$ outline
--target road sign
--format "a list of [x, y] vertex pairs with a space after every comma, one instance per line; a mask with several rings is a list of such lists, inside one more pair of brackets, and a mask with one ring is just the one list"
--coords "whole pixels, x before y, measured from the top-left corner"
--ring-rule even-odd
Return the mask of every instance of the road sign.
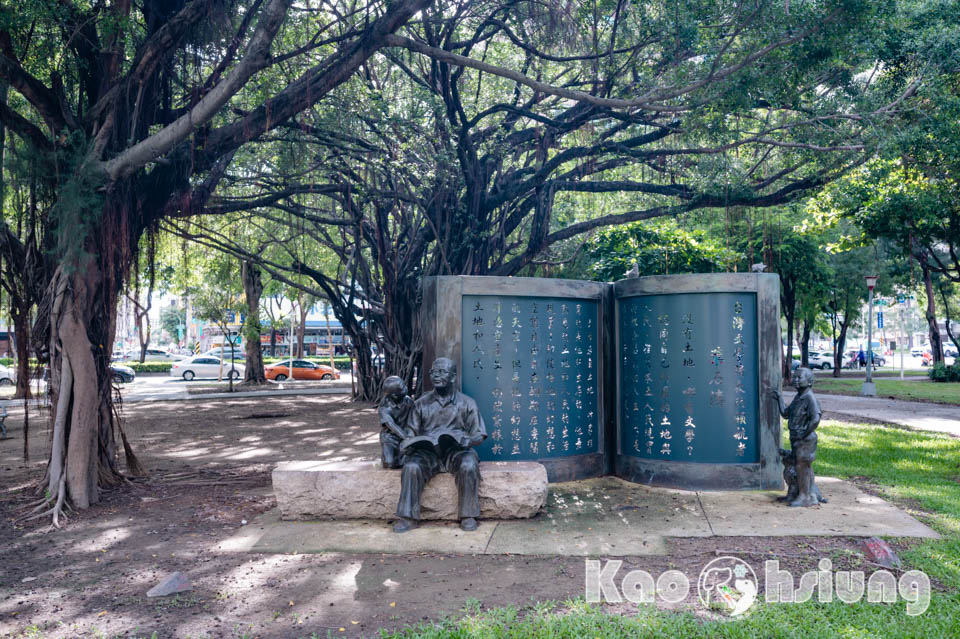
[[877, 328], [883, 328], [883, 312], [878, 312], [877, 315]]

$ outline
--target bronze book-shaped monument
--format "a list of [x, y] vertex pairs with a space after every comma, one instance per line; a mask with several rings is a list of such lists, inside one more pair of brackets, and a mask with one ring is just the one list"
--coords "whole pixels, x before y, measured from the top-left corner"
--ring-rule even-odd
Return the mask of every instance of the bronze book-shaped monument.
[[639, 277], [612, 283], [550, 279], [455, 276], [425, 278], [423, 291], [424, 363], [446, 356], [459, 364], [459, 390], [475, 399], [490, 437], [474, 447], [481, 461], [538, 461], [546, 467], [551, 482], [614, 474], [629, 481], [689, 489], [780, 489], [783, 484], [779, 414], [768, 393], [780, 385], [779, 279], [775, 274], [747, 273]]

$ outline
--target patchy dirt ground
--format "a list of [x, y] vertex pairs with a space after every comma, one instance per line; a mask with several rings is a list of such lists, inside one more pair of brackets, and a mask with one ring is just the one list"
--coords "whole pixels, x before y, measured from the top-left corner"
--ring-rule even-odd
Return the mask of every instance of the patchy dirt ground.
[[[24, 505], [35, 497], [25, 489], [42, 474], [48, 450], [48, 432], [43, 416], [31, 412], [31, 462], [23, 462], [23, 414], [15, 412], [6, 420], [12, 438], [0, 444], [0, 636], [38, 636], [75, 636], [254, 637], [360, 636], [461, 612], [465, 606], [529, 606], [538, 601], [560, 601], [584, 595], [584, 559], [561, 557], [401, 555], [264, 555], [229, 552], [222, 545], [246, 522], [274, 506], [269, 472], [278, 461], [297, 459], [375, 459], [379, 457], [375, 410], [335, 395], [129, 404], [124, 407], [125, 432], [151, 476], [105, 494], [102, 503], [70, 518], [63, 529], [51, 531], [46, 520], [15, 525]], [[795, 574], [815, 568], [815, 560], [829, 555], [838, 570], [861, 565], [852, 538], [725, 538], [673, 539], [668, 556], [626, 558], [617, 581], [630, 569], [643, 568], [655, 576], [668, 569], [678, 569], [695, 579], [704, 565], [718, 555], [737, 554], [759, 567], [764, 559], [776, 557]], [[188, 574], [194, 590], [172, 597], [149, 599], [144, 594], [164, 576], [177, 570]], [[696, 584], [684, 605], [704, 612], [696, 600]], [[610, 608], [628, 614], [632, 606], [623, 604]]]

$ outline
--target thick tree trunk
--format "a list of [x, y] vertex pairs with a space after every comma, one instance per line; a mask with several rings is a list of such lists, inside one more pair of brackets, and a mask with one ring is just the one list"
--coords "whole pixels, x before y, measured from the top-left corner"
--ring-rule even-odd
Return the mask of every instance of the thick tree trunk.
[[15, 338], [15, 347], [17, 359], [17, 369], [16, 388], [14, 398], [19, 399], [30, 398], [30, 382], [31, 378], [30, 357], [30, 330], [29, 305], [23, 309], [24, 305], [14, 298], [11, 310], [11, 316], [14, 324]]
[[[122, 425], [115, 419], [109, 363], [114, 335], [117, 305], [130, 265], [136, 257], [136, 241], [139, 235], [132, 226], [130, 211], [139, 210], [131, 194], [136, 191], [128, 185], [106, 192], [102, 211], [84, 212], [95, 220], [86, 236], [78, 239], [61, 259], [38, 311], [38, 322], [33, 332], [46, 344], [50, 369], [51, 413], [51, 449], [46, 478], [47, 494], [52, 501], [54, 524], [66, 503], [79, 510], [100, 502], [100, 490], [114, 486], [123, 481], [117, 453], [115, 428], [122, 438], [128, 474], [135, 476], [146, 474], [123, 435]], [[77, 233], [75, 228], [64, 226], [60, 234]]]
[[[141, 305], [137, 297], [129, 296], [128, 297], [134, 305], [134, 310], [140, 347], [139, 363], [144, 363], [151, 336], [151, 325], [149, 315], [149, 311], [152, 306], [152, 292], [148, 294], [146, 307]], [[133, 295], [138, 297], [138, 292]]]
[[781, 278], [781, 284], [782, 288], [780, 297], [781, 301], [781, 306], [787, 326], [787, 338], [786, 353], [782, 363], [782, 377], [784, 385], [790, 383], [792, 375], [792, 356], [794, 329], [794, 321], [796, 313], [796, 308], [797, 300], [795, 286], [795, 282], [789, 278]]
[[85, 272], [77, 270], [67, 275], [66, 269], [60, 269], [52, 282], [53, 295], [50, 316], [50, 346], [53, 426], [51, 458], [48, 470], [48, 492], [61, 506], [65, 499], [76, 508], [84, 509], [100, 500], [99, 488], [116, 485], [121, 479], [116, 456], [110, 379], [108, 369], [110, 352], [105, 347], [112, 343], [112, 313], [102, 313], [106, 304], [116, 305], [118, 296], [104, 280], [100, 269], [91, 264]]
[[270, 357], [276, 357], [277, 335], [277, 331], [275, 327], [271, 324], [270, 335]]
[[793, 331], [793, 308], [785, 308], [784, 312], [786, 316], [787, 330], [787, 338], [786, 353], [783, 362], [783, 367], [782, 374], [784, 383], [790, 383], [792, 371], [792, 353], [794, 332]]
[[801, 366], [809, 368], [809, 342], [811, 333], [812, 323], [810, 320], [805, 318], [802, 323], [802, 328], [800, 344], [801, 350]]
[[928, 331], [931, 350], [934, 364], [944, 362], [944, 357], [942, 345], [942, 341], [937, 323], [935, 304], [935, 294], [933, 285], [931, 272], [925, 260], [921, 260], [920, 263], [922, 269], [927, 305], [925, 316], [928, 324]]
[[844, 362], [843, 352], [845, 347], [846, 336], [849, 324], [845, 317], [844, 321], [840, 325], [840, 333], [836, 340], [835, 360], [837, 364], [834, 369], [832, 375], [834, 377], [840, 377], [840, 370]]
[[[943, 280], [941, 280], [938, 287], [944, 307], [945, 319], [944, 321], [946, 330], [948, 337], [953, 344], [955, 349], [960, 353], [960, 341], [958, 341], [958, 337], [953, 333], [950, 306], [948, 297], [944, 285]], [[960, 357], [955, 357], [954, 359], [955, 363], [960, 363]]]
[[[138, 338], [140, 345], [139, 363], [144, 363], [150, 339], [150, 326], [149, 319], [144, 314], [143, 318], [138, 317]], [[146, 328], [143, 325], [144, 323], [143, 319], [145, 319]]]
[[356, 368], [357, 374], [355, 399], [362, 401], [378, 401], [380, 394], [381, 377], [377, 372], [373, 364], [371, 352], [371, 342], [366, 333], [358, 332], [350, 335], [355, 347]]
[[297, 337], [297, 357], [301, 358], [305, 357], [304, 349], [305, 329], [305, 324], [309, 309], [304, 307], [302, 303], [299, 306], [300, 321], [296, 331]]
[[263, 286], [259, 267], [250, 262], [244, 261], [241, 265], [241, 274], [247, 307], [247, 314], [244, 329], [245, 355], [245, 369], [244, 383], [259, 384], [266, 383], [260, 339], [261, 326], [259, 309]]

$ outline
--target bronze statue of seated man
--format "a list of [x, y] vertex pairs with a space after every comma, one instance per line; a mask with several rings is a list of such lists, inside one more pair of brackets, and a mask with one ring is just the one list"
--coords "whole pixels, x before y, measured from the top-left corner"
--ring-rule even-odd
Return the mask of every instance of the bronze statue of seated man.
[[460, 526], [465, 531], [476, 530], [480, 509], [478, 492], [480, 479], [478, 454], [471, 448], [483, 441], [487, 436], [482, 418], [474, 400], [456, 390], [456, 364], [448, 358], [439, 358], [433, 363], [429, 375], [434, 388], [416, 400], [406, 427], [413, 436], [401, 442], [402, 458], [401, 493], [397, 510], [398, 519], [393, 528], [394, 532], [402, 533], [416, 527], [420, 519], [420, 502], [423, 489], [433, 476], [440, 472], [453, 472], [458, 490]]

